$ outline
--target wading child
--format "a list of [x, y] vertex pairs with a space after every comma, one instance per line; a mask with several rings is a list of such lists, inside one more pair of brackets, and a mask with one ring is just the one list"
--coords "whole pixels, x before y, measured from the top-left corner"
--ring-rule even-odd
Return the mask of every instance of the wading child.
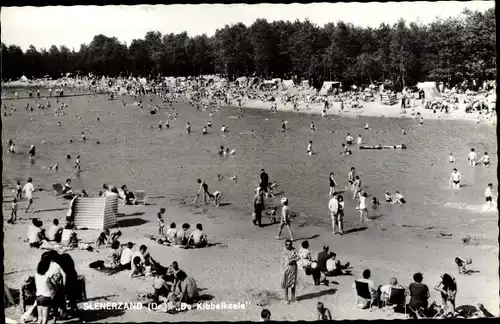
[[494, 184], [490, 183], [487, 186], [486, 190], [485, 188], [485, 200], [488, 207], [489, 208], [493, 208], [493, 197], [492, 193], [493, 185]]
[[369, 219], [366, 202], [367, 193], [365, 191], [361, 196], [360, 194], [359, 203], [359, 207], [358, 207], [360, 214], [360, 223], [363, 223], [365, 217], [368, 221]]
[[159, 229], [158, 232], [159, 235], [163, 235], [163, 230], [165, 225], [163, 220], [163, 216], [162, 216], [165, 212], [166, 211], [165, 208], [161, 208], [159, 213], [157, 215]]
[[11, 205], [11, 209], [12, 209], [11, 213], [11, 217], [8, 222], [9, 223], [14, 224], [14, 223], [17, 219], [17, 211], [18, 207], [17, 200], [18, 199], [14, 198]]

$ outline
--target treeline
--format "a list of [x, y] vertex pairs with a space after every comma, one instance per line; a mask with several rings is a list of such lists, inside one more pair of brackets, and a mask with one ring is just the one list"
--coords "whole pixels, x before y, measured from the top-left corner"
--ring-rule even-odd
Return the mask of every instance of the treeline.
[[141, 75], [188, 76], [218, 73], [233, 79], [243, 75], [249, 76], [314, 78], [359, 84], [388, 79], [398, 83], [411, 84], [426, 80], [443, 81], [452, 84], [472, 79], [481, 80], [496, 78], [496, 26], [494, 8], [483, 13], [466, 10], [458, 17], [435, 21], [427, 25], [406, 22], [402, 19], [392, 26], [383, 23], [377, 28], [364, 28], [341, 22], [320, 27], [308, 21], [301, 22], [277, 21], [271, 23], [259, 18], [249, 28], [241, 23], [219, 29], [212, 38], [205, 35], [190, 37], [185, 33], [163, 35], [157, 31], [147, 33], [144, 39], [134, 39], [129, 45], [119, 42], [117, 38], [97, 34], [89, 45], [83, 44], [77, 52], [64, 46], [38, 50], [32, 46], [24, 53], [17, 45], [6, 46], [2, 42], [2, 79], [17, 79], [24, 74], [29, 78], [48, 76], [56, 78], [67, 72], [73, 73], [115, 76], [122, 75]]

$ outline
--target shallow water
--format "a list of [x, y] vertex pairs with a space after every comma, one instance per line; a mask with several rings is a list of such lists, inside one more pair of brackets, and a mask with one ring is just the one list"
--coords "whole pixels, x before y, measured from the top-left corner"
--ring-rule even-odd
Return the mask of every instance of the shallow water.
[[[12, 186], [17, 179], [24, 183], [27, 176], [33, 176], [34, 183], [50, 189], [52, 183], [63, 183], [66, 178], [72, 178], [75, 189], [82, 187], [95, 194], [104, 183], [125, 184], [131, 189], [145, 189], [150, 196], [165, 196], [178, 203], [185, 199], [190, 204], [198, 187], [196, 179], [201, 178], [207, 181], [211, 190], [220, 190], [223, 194], [223, 202], [230, 203], [222, 208], [235, 211], [235, 217], [246, 217], [250, 214], [253, 189], [258, 185], [260, 169], [264, 168], [272, 180], [280, 185], [274, 190], [283, 194], [267, 201], [269, 206], [278, 205], [282, 196], [288, 197], [292, 211], [301, 214], [293, 223], [303, 225], [329, 225], [328, 200], [328, 177], [330, 172], [336, 173], [340, 187], [344, 188], [351, 165], [361, 177], [368, 193], [382, 201], [384, 190], [399, 190], [409, 202], [405, 205], [382, 205], [375, 213], [377, 223], [406, 224], [417, 226], [435, 226], [454, 227], [469, 224], [472, 210], [444, 207], [454, 203], [478, 205], [483, 203], [486, 184], [495, 181], [497, 159], [494, 127], [459, 121], [426, 121], [421, 127], [416, 120], [371, 117], [322, 119], [315, 115], [279, 112], [275, 116], [264, 110], [243, 110], [244, 118], [233, 118], [240, 114], [236, 108], [222, 108], [220, 112], [214, 113], [208, 135], [202, 137], [201, 128], [209, 119], [209, 113], [184, 105], [174, 105], [180, 119], [170, 121], [171, 129], [158, 130], [158, 121], [167, 119], [166, 113], [173, 110], [165, 108], [155, 115], [142, 111], [128, 99], [129, 105], [123, 107], [118, 100], [111, 101], [104, 97], [83, 96], [63, 99], [69, 106], [64, 117], [54, 116], [55, 99], [51, 100], [52, 108], [29, 113], [23, 107], [28, 100], [6, 101], [7, 107], [14, 103], [18, 110], [10, 116], [3, 117], [4, 183]], [[340, 145], [348, 131], [354, 138], [360, 133], [367, 145], [390, 145], [407, 144], [408, 150], [360, 150], [352, 146], [353, 156], [340, 156]], [[479, 157], [488, 150], [492, 161], [492, 167], [468, 167], [466, 157], [471, 147], [475, 147]], [[346, 193], [346, 227], [357, 224], [359, 217], [350, 193]], [[452, 167], [457, 167], [462, 174], [464, 187], [454, 191], [447, 185]], [[37, 158], [35, 164], [30, 164], [25, 154], [32, 143], [37, 146]], [[81, 154], [82, 172], [79, 179], [74, 178], [73, 165], [77, 154]], [[235, 156], [221, 157], [216, 153], [220, 145], [236, 150]], [[18, 153], [14, 157], [7, 154], [7, 140], [14, 139]], [[459, 162], [454, 165], [447, 164], [447, 156], [452, 151]], [[313, 140], [314, 155], [308, 157], [306, 150], [308, 140]], [[219, 173], [226, 177], [238, 175], [238, 180], [216, 180]], [[57, 174], [46, 168], [59, 162], [60, 169]], [[286, 133], [280, 130], [281, 119], [288, 120]], [[191, 134], [185, 133], [186, 120], [193, 125]], [[219, 132], [222, 124], [228, 125], [230, 132], [226, 134]], [[496, 222], [496, 213], [485, 213], [486, 218]], [[311, 119], [316, 124], [316, 132], [310, 132], [309, 126]], [[86, 133], [87, 141], [82, 143], [80, 132]], [[69, 162], [65, 160], [68, 153], [74, 158]], [[401, 128], [406, 129], [407, 135], [401, 135]], [[362, 129], [367, 122], [370, 130]]]

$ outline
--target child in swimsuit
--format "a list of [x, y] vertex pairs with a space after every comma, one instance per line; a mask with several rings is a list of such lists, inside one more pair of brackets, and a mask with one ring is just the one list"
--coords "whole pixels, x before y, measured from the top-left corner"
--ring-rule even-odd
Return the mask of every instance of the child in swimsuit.
[[392, 196], [389, 192], [389, 191], [386, 190], [384, 195], [385, 197], [386, 204], [387, 203], [393, 203]]
[[451, 152], [448, 158], [449, 163], [455, 163], [455, 158]]

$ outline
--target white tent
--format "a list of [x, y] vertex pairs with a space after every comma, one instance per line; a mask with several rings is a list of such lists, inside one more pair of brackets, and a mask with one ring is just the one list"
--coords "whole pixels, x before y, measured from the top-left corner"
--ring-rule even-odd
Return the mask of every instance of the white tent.
[[117, 219], [118, 201], [118, 195], [113, 195], [111, 196], [101, 197], [97, 198], [79, 197], [74, 201], [74, 220], [76, 228], [104, 229], [116, 226], [118, 223]]
[[27, 83], [29, 82], [28, 78], [24, 75], [19, 79], [20, 82]]
[[288, 88], [294, 87], [294, 83], [293, 80], [283, 80], [282, 83], [283, 88], [287, 89]]
[[322, 87], [319, 92], [319, 95], [328, 95], [333, 91], [334, 87], [339, 87], [341, 86], [341, 82], [324, 81]]
[[242, 77], [240, 77], [235, 80], [238, 82], [239, 87], [243, 87], [247, 86], [248, 80], [248, 78], [244, 76]]
[[417, 88], [424, 91], [425, 99], [426, 100], [438, 100], [442, 97], [438, 90], [436, 86], [436, 82], [420, 82], [417, 84]]

